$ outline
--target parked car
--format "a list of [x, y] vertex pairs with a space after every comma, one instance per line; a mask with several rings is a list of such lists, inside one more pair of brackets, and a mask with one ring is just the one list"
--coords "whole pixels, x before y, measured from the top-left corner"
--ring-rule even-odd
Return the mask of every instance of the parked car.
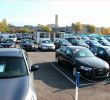
[[16, 47], [16, 43], [11, 39], [6, 39], [2, 41], [1, 42], [1, 47], [6, 48], [15, 48]]
[[17, 42], [17, 36], [15, 35], [8, 35], [10, 36], [6, 39], [11, 39], [15, 42]]
[[62, 64], [64, 64], [68, 67], [72, 69], [71, 71], [73, 74], [73, 76], [75, 76], [77, 71], [79, 71], [80, 72], [82, 76], [93, 78], [97, 78], [108, 77], [110, 72], [109, 65], [108, 63], [101, 59], [97, 57], [87, 48], [79, 46], [64, 46], [60, 48], [56, 51], [56, 59], [58, 64], [64, 63]]
[[3, 100], [37, 100], [36, 91], [35, 93], [33, 82], [33, 73], [31, 72], [36, 71], [38, 70], [38, 66], [37, 65], [33, 65], [31, 66], [30, 62], [29, 64], [29, 59], [28, 55], [24, 50], [16, 48], [1, 48], [0, 51], [0, 99]]
[[73, 39], [77, 39], [77, 37], [75, 36], [70, 38], [65, 38], [67, 41], [71, 43]]
[[106, 40], [101, 40], [98, 42], [104, 46], [110, 46], [110, 42]]
[[84, 42], [90, 46], [88, 47], [100, 46], [101, 46], [103, 45], [98, 42], [99, 41], [93, 40], [89, 40], [91, 41], [86, 41]]
[[25, 39], [21, 41], [20, 46], [22, 48], [27, 51], [29, 50], [30, 52], [30, 50], [35, 51], [36, 49], [35, 45], [33, 41], [29, 39]]
[[40, 41], [39, 45], [38, 43], [38, 48], [41, 50], [55, 50], [55, 46], [53, 42], [50, 40], [48, 39], [46, 40], [47, 39]]
[[71, 42], [72, 45], [77, 46], [81, 46], [89, 48], [89, 44], [88, 46], [85, 42], [82, 41], [84, 40], [81, 40], [73, 39]]
[[55, 47], [55, 49], [57, 49], [61, 47], [62, 46], [72, 46], [71, 42], [70, 44], [66, 39], [58, 39], [54, 41]]
[[105, 35], [104, 38], [110, 42], [110, 35]]
[[90, 50], [98, 57], [104, 60], [110, 64], [110, 47], [108, 46], [103, 46], [99, 47], [95, 47], [91, 49], [93, 50]]

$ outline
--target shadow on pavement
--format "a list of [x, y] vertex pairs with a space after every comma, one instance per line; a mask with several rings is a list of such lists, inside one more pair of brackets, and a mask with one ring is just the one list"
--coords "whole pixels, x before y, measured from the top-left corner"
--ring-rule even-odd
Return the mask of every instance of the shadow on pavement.
[[34, 79], [36, 80], [40, 80], [44, 82], [45, 84], [54, 88], [58, 88], [60, 92], [60, 90], [70, 89], [74, 89], [76, 87], [69, 81], [67, 80], [69, 79], [67, 79], [54, 68], [48, 63], [50, 62], [45, 62], [47, 63], [42, 63], [36, 64], [39, 66], [39, 70], [36, 72], [34, 72]]
[[[54, 67], [50, 65], [50, 62], [46, 62], [44, 63], [37, 63], [38, 67], [39, 65], [39, 70], [36, 72], [34, 72], [34, 79], [36, 80], [40, 80], [44, 82], [45, 84], [54, 88], [58, 88], [59, 90], [57, 91], [61, 91], [67, 89], [75, 89], [75, 85], [71, 82], [65, 77], [54, 68], [52, 68]], [[94, 85], [95, 84], [84, 84], [80, 86], [80, 88], [87, 87]]]

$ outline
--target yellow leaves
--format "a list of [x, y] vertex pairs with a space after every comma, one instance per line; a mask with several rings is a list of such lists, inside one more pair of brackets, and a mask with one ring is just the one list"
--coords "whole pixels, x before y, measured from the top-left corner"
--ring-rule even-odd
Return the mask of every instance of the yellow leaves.
[[101, 33], [105, 35], [110, 34], [110, 28], [101, 28]]

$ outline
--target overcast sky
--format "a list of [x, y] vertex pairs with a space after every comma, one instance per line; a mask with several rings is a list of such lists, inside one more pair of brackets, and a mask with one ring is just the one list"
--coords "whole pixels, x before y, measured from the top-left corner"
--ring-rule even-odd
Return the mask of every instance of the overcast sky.
[[74, 23], [79, 21], [83, 24], [93, 24], [100, 27], [102, 26], [106, 27], [110, 27], [110, 1], [108, 0], [0, 0], [0, 20], [3, 20], [1, 19], [6, 18], [8, 22], [14, 25], [21, 26], [19, 25], [24, 25], [28, 24], [31, 25], [44, 24], [42, 25], [50, 24], [54, 24], [55, 22], [55, 14], [58, 14], [59, 19], [58, 17], [59, 23], [58, 21], [59, 26], [71, 25], [71, 23]]

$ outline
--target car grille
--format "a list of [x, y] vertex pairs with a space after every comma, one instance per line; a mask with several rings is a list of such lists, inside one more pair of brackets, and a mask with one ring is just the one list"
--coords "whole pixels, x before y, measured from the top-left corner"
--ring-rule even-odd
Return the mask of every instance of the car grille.
[[99, 69], [95, 69], [93, 70], [94, 74], [95, 77], [106, 76], [107, 76], [107, 75], [109, 71], [108, 69], [104, 68], [97, 68]]

